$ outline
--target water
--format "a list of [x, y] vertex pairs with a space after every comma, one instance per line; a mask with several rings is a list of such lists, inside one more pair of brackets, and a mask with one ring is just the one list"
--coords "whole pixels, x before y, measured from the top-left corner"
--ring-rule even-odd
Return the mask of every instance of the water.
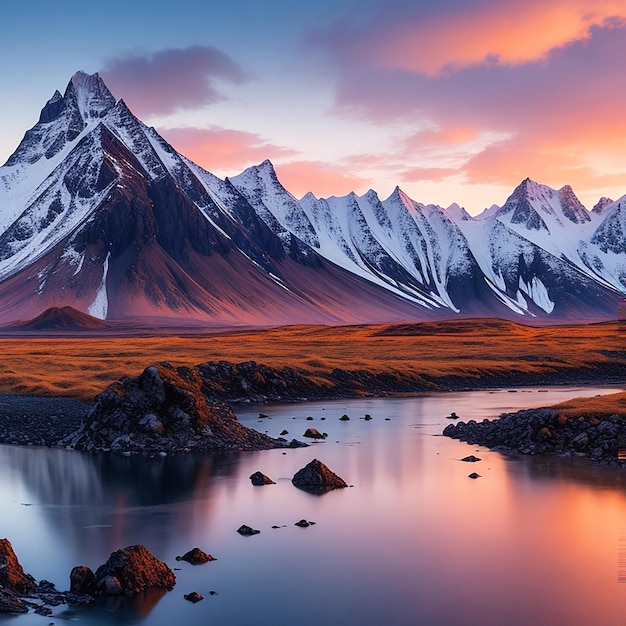
[[[8, 619], [17, 626], [57, 624], [253, 624], [257, 625], [552, 624], [624, 624], [626, 607], [626, 566], [619, 570], [619, 558], [626, 559], [626, 472], [591, 465], [583, 459], [514, 458], [439, 436], [453, 410], [464, 420], [496, 416], [503, 411], [555, 403], [572, 397], [614, 391], [609, 389], [552, 388], [544, 394], [537, 390], [461, 393], [415, 397], [325, 402], [262, 408], [271, 418], [258, 419], [258, 408], [238, 412], [243, 423], [276, 436], [284, 429], [299, 439], [308, 426], [328, 433], [328, 439], [305, 449], [236, 454], [218, 458], [188, 456], [155, 460], [85, 455], [68, 451], [0, 446], [0, 535], [8, 537], [27, 572], [67, 590], [71, 567], [82, 563], [95, 569], [116, 549], [140, 542], [176, 570], [177, 585], [171, 593], [143, 597], [133, 603], [114, 603], [89, 611], [57, 607], [51, 617], [32, 615]], [[305, 493], [290, 485], [293, 474], [316, 456], [354, 487], [317, 496]], [[174, 559], [196, 545], [219, 560], [197, 567]], [[259, 469], [278, 484], [254, 488], [247, 477]], [[234, 531], [243, 523], [262, 530], [260, 536], [242, 537]], [[195, 590], [206, 598], [193, 606], [182, 597]], [[459, 460], [472, 452], [483, 460], [472, 465]], [[293, 526], [302, 517], [317, 523], [307, 529]], [[483, 476], [476, 481], [467, 477], [473, 470]], [[352, 418], [347, 423], [337, 420], [345, 412]]]

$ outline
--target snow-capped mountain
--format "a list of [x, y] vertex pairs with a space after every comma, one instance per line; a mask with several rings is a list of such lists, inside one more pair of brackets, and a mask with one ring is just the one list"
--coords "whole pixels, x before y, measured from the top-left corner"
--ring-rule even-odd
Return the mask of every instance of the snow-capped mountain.
[[614, 202], [604, 198], [591, 212], [584, 209], [568, 185], [557, 191], [525, 179], [502, 207], [494, 206], [476, 219], [455, 204], [447, 209], [415, 202], [398, 188], [384, 201], [374, 192], [319, 199], [309, 193], [299, 201], [282, 186], [269, 160], [223, 181], [182, 156], [155, 131], [136, 118], [122, 100], [116, 100], [98, 75], [74, 74], [62, 96], [58, 90], [45, 105], [38, 120], [0, 171], [0, 323], [33, 318], [52, 306], [70, 306], [101, 319], [159, 318], [161, 323], [184, 320], [224, 325], [247, 324], [379, 322], [467, 315], [484, 315], [547, 320], [615, 318], [618, 296], [626, 290], [626, 197]]

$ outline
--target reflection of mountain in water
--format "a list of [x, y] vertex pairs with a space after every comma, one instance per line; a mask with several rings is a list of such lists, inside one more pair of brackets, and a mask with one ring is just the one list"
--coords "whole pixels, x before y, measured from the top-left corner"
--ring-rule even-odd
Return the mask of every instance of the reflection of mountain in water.
[[164, 554], [170, 541], [191, 531], [198, 518], [193, 509], [200, 507], [204, 523], [209, 518], [213, 502], [211, 495], [216, 479], [236, 475], [239, 464], [239, 455], [170, 457], [159, 459], [105, 455], [90, 455], [56, 449], [5, 446], [0, 461], [0, 479], [20, 480], [30, 495], [28, 503], [41, 510], [41, 518], [54, 534], [62, 533], [65, 542], [67, 529], [72, 529], [69, 540], [73, 546], [67, 546], [76, 556], [76, 562], [97, 566], [107, 558], [110, 552], [134, 543], [141, 543]]

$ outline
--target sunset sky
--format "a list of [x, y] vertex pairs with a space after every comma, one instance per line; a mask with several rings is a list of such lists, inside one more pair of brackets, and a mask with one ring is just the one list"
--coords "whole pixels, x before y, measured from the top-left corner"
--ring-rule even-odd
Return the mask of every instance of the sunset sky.
[[2, 97], [0, 101], [0, 162], [7, 159], [55, 89], [63, 91], [74, 71], [100, 72], [117, 99], [122, 97], [137, 116], [154, 127], [182, 153], [223, 178], [269, 157], [284, 185], [298, 197], [311, 190], [320, 197], [374, 189], [384, 198], [398, 185], [414, 199], [446, 206], [456, 201], [474, 214], [493, 203], [501, 204], [525, 176], [557, 188], [569, 183], [589, 209], [603, 195], [616, 198], [626, 193], [626, 70], [626, 0], [319, 0], [309, 3], [280, 0], [177, 0], [86, 2], [27, 0], [3, 5], [0, 27]]

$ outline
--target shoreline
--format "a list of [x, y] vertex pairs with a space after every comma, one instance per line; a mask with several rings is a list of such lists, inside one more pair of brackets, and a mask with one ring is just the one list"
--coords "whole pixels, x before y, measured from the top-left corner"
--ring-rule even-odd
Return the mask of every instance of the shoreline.
[[[73, 398], [38, 396], [20, 394], [0, 393], [0, 445], [63, 447], [58, 442], [74, 432], [80, 427], [92, 405]], [[580, 397], [584, 399], [584, 388], [598, 387], [607, 389], [626, 390], [625, 382], [614, 380], [594, 380], [573, 377], [561, 382], [532, 381], [513, 384], [502, 384], [503, 381], [493, 381], [489, 384], [462, 385], [433, 388], [419, 388], [409, 389], [403, 384], [401, 389], [384, 389], [356, 392], [348, 392], [335, 389], [330, 393], [272, 395], [272, 397], [219, 397], [235, 411], [242, 408], [263, 407], [276, 404], [303, 404], [314, 402], [345, 400], [372, 397], [380, 398], [391, 397], [404, 397], [487, 391], [499, 391], [513, 393], [522, 393], [529, 387], [535, 387], [538, 393], [543, 389], [575, 386], [583, 388]], [[502, 451], [517, 452], [514, 448], [505, 446]], [[449, 426], [462, 426], [463, 421]], [[541, 409], [524, 409], [528, 411], [536, 411]], [[454, 437], [464, 440], [461, 436]]]

